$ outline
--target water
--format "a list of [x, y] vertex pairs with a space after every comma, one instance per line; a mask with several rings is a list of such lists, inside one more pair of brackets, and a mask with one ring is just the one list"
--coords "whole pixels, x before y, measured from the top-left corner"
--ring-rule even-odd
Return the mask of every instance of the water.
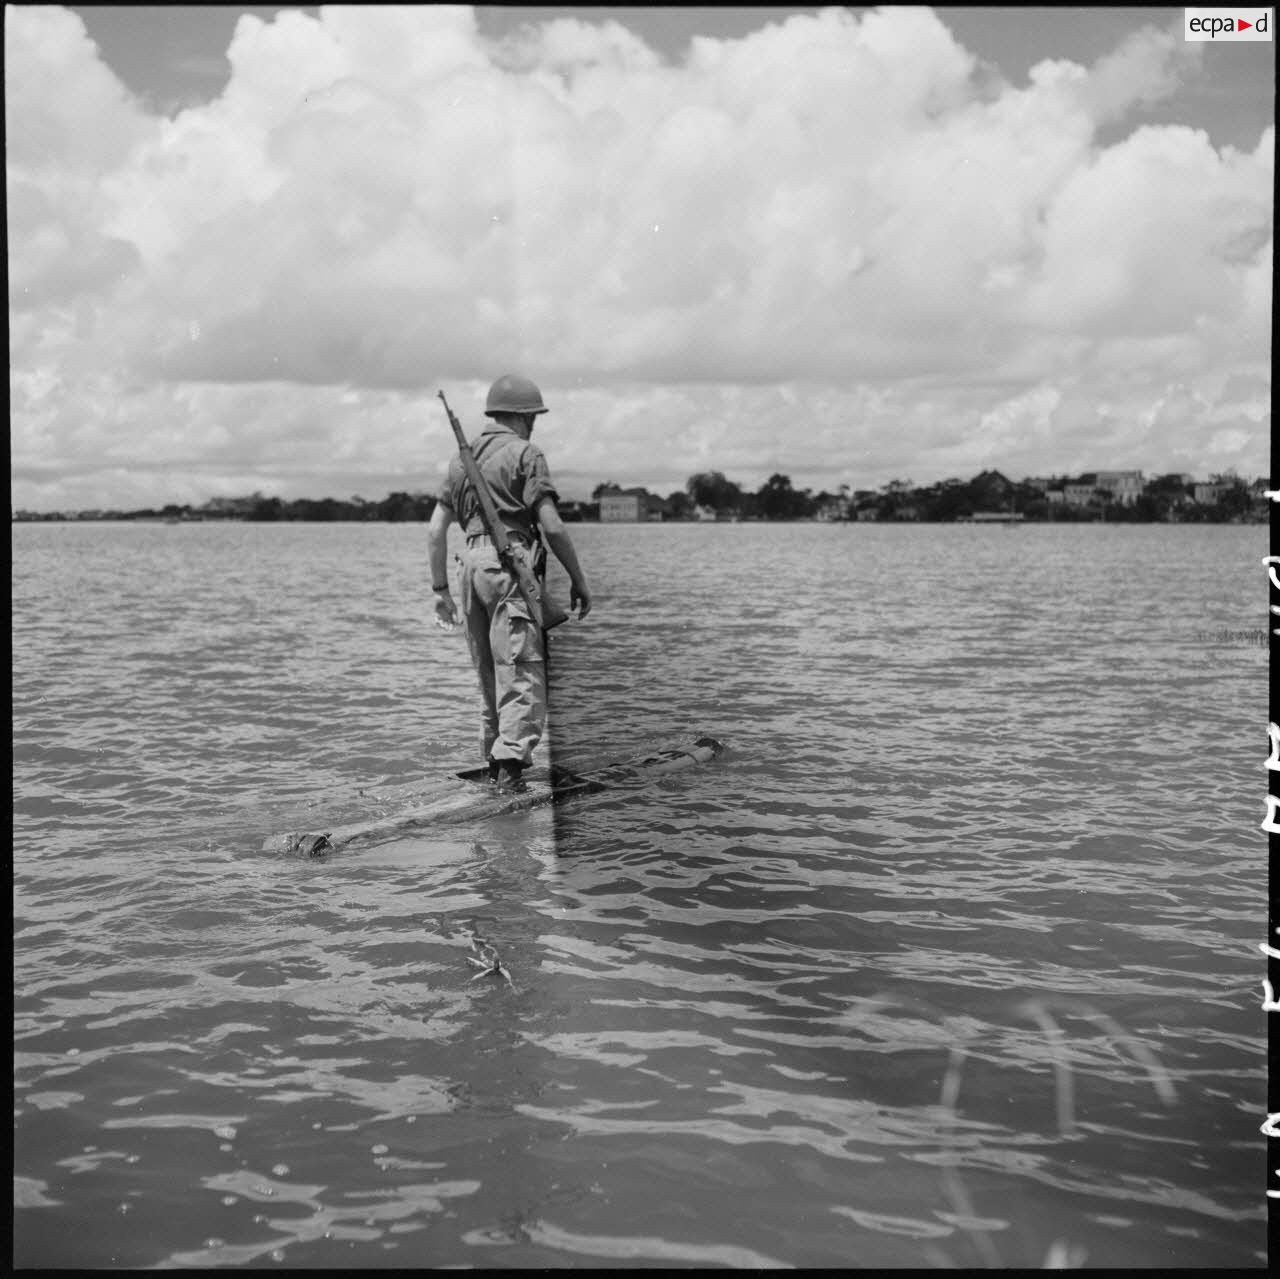
[[[1219, 634], [1265, 627], [1264, 530], [1254, 527], [574, 526], [597, 611], [555, 633], [552, 736], [557, 758], [604, 760], [710, 732], [730, 746], [724, 759], [635, 793], [402, 837], [315, 860], [263, 853], [265, 835], [393, 811], [395, 788], [433, 788], [477, 752], [473, 681], [461, 639], [432, 629], [421, 525], [14, 525], [15, 1262], [43, 1266], [1169, 1266], [1265, 1265], [1263, 963], [1265, 652]], [[469, 961], [476, 933], [493, 943], [511, 980], [486, 975]]]

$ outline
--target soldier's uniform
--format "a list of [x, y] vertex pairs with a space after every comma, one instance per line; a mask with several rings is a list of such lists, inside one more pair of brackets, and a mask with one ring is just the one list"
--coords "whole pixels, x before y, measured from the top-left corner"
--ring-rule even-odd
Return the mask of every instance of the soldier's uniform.
[[[438, 498], [460, 525], [467, 541], [462, 560], [460, 604], [472, 659], [482, 692], [481, 733], [483, 755], [491, 761], [509, 761], [526, 768], [544, 729], [547, 710], [545, 637], [531, 617], [514, 576], [504, 568], [484, 524], [481, 508], [459, 458], [455, 455]], [[543, 452], [507, 426], [493, 421], [471, 445], [474, 457], [487, 484], [503, 528], [510, 541], [526, 546], [531, 564], [545, 557], [537, 531], [536, 510], [543, 498], [559, 499]], [[491, 390], [487, 412], [506, 407], [499, 383]], [[544, 411], [538, 396], [536, 411]]]

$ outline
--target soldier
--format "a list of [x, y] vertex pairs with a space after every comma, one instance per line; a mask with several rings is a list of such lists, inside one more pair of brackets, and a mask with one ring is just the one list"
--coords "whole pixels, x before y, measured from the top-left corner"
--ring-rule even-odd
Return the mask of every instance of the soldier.
[[[459, 456], [454, 456], [428, 528], [428, 551], [436, 618], [450, 627], [460, 620], [447, 579], [447, 529], [456, 519], [467, 538], [461, 578], [461, 613], [482, 693], [482, 752], [488, 762], [490, 779], [503, 789], [523, 790], [521, 775], [543, 733], [547, 709], [546, 636], [531, 617], [514, 576], [501, 563]], [[538, 386], [520, 375], [504, 375], [489, 388], [485, 412], [492, 422], [472, 444], [472, 452], [489, 489], [508, 540], [524, 545], [534, 563], [545, 564], [545, 552], [538, 533], [570, 575], [570, 608], [577, 606], [579, 620], [590, 612], [591, 597], [573, 545], [556, 508], [557, 496], [543, 452], [529, 441], [537, 415], [547, 412]]]

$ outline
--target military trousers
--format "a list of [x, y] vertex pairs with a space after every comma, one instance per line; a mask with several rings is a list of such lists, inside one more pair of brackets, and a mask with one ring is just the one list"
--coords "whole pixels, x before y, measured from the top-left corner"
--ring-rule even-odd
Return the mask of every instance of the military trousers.
[[503, 567], [491, 541], [487, 538], [469, 542], [462, 560], [461, 605], [470, 653], [481, 688], [481, 747], [483, 758], [514, 760], [528, 767], [534, 749], [544, 733], [547, 711], [547, 686], [545, 636], [531, 617], [514, 576]]

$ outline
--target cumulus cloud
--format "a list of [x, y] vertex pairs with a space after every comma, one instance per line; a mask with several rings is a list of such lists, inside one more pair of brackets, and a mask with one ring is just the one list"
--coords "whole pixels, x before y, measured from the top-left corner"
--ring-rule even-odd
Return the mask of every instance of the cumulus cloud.
[[[49, 5], [5, 10], [14, 501], [48, 505], [63, 473], [123, 470], [158, 497], [245, 484], [314, 496], [414, 474], [428, 487], [448, 449], [427, 444], [434, 389], [446, 379], [474, 418], [489, 379], [514, 367], [536, 376], [559, 411], [543, 428], [556, 468], [586, 491], [603, 479], [674, 486], [711, 465], [754, 485], [777, 468], [804, 482], [870, 484], [906, 469], [921, 480], [993, 464], [1014, 473], [1118, 464], [1162, 467], [1173, 452], [1256, 471], [1266, 458], [1266, 422], [1256, 411], [1270, 344], [1272, 132], [1251, 153], [1215, 149], [1203, 133], [1177, 126], [1139, 128], [1102, 147], [1097, 130], [1174, 91], [1201, 52], [1167, 30], [1142, 29], [1090, 68], [1046, 58], [1021, 85], [989, 82], [937, 13], [919, 7], [796, 15], [731, 41], [700, 38], [672, 65], [616, 20], [556, 19], [487, 43], [466, 7], [341, 7], [240, 19], [228, 53], [232, 78], [218, 100], [168, 116], [149, 114], [110, 74], [74, 14]], [[1179, 395], [1201, 396], [1204, 413], [1175, 413]]]
[[1136, 106], [1158, 102], [1176, 90], [1183, 81], [1197, 70], [1204, 60], [1205, 44], [1185, 40], [1182, 15], [1175, 10], [1165, 29], [1145, 26], [1125, 39], [1117, 49], [1099, 59], [1087, 73], [1076, 78], [1077, 89], [1086, 108], [1095, 122], [1100, 125], [1122, 118]]
[[[136, 247], [105, 230], [112, 206], [99, 190], [99, 182], [127, 162], [133, 149], [153, 125], [99, 60], [78, 19], [58, 8], [41, 6], [5, 11], [5, 57], [8, 259], [11, 309], [30, 310], [100, 294], [136, 266]], [[57, 92], [66, 84], [75, 84], [75, 94]]]

